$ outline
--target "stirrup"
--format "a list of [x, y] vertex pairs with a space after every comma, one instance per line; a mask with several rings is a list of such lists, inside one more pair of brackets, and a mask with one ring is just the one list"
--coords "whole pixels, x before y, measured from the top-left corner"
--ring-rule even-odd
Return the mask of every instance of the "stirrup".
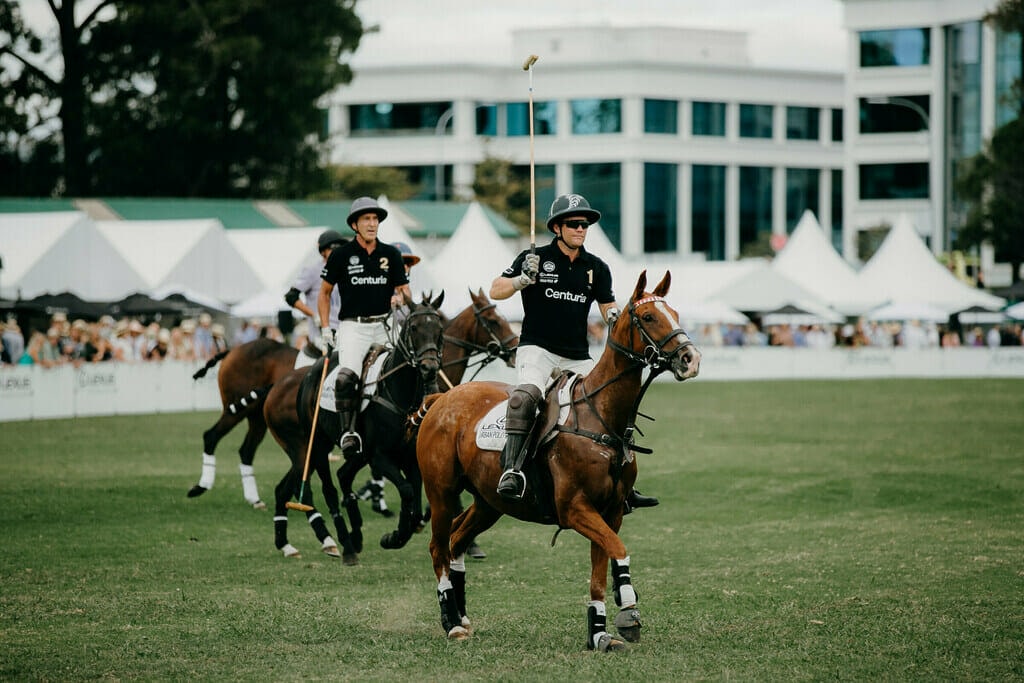
[[347, 431], [339, 438], [339, 446], [344, 455], [352, 455], [362, 453], [362, 442], [361, 437], [357, 432]]
[[499, 480], [497, 491], [503, 498], [511, 500], [521, 500], [525, 494], [526, 484], [526, 479], [524, 474], [520, 471], [509, 469], [504, 472]]

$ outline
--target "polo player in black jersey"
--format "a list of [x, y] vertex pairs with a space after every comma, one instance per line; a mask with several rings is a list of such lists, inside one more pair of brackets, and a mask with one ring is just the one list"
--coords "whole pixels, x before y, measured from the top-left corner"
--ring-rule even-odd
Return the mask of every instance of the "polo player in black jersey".
[[[602, 216], [579, 193], [558, 196], [550, 207], [546, 226], [556, 236], [549, 244], [521, 252], [507, 269], [491, 283], [490, 298], [498, 300], [510, 298], [517, 291], [521, 293], [524, 312], [516, 363], [519, 384], [511, 391], [506, 414], [506, 443], [501, 455], [502, 474], [496, 491], [506, 499], [517, 500], [525, 495], [526, 479], [521, 471], [528, 454], [528, 442], [543, 391], [554, 369], [569, 370], [582, 375], [589, 372], [595, 362], [590, 358], [587, 328], [591, 304], [596, 301], [603, 318], [610, 327], [620, 315], [612, 289], [612, 275], [605, 261], [583, 248], [588, 228]], [[633, 491], [628, 500], [630, 507], [654, 506], [657, 499], [641, 496]]]

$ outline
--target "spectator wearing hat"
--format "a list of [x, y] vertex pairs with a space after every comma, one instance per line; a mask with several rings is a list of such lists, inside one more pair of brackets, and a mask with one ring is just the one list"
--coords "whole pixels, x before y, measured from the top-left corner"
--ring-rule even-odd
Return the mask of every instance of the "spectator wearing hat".
[[156, 361], [162, 361], [166, 359], [170, 356], [170, 347], [171, 335], [170, 330], [161, 328], [157, 333], [156, 344], [148, 351], [147, 360]]
[[196, 360], [208, 361], [215, 354], [212, 330], [212, 316], [206, 312], [202, 312], [198, 318], [198, 323], [193, 336]]
[[225, 351], [229, 348], [226, 337], [226, 331], [224, 325], [219, 323], [215, 323], [211, 325], [211, 330], [214, 347], [214, 354], [216, 354]]
[[[320, 275], [331, 253], [348, 241], [336, 230], [326, 230], [319, 235], [317, 245], [320, 258], [303, 267], [290, 287], [283, 297], [288, 305], [304, 314], [313, 323], [306, 325], [306, 343], [299, 347], [301, 351], [296, 358], [295, 368], [312, 365], [321, 355], [320, 317], [313, 309], [318, 306], [318, 298], [322, 281]], [[338, 313], [340, 309], [340, 297], [338, 289], [334, 287], [331, 294], [329, 321], [327, 327], [334, 329], [338, 326]]]
[[339, 364], [335, 385], [335, 397], [341, 437], [339, 443], [343, 453], [350, 455], [361, 451], [361, 438], [354, 430], [359, 401], [359, 369], [370, 345], [387, 343], [386, 321], [391, 311], [411, 295], [401, 253], [393, 246], [378, 240], [380, 222], [386, 219], [388, 212], [370, 197], [359, 197], [352, 204], [346, 221], [355, 235], [354, 239], [332, 251], [321, 273], [322, 282], [318, 298], [318, 312], [323, 325], [321, 332], [325, 349], [334, 345], [334, 330], [328, 326], [332, 295], [337, 287], [341, 303], [337, 333]]
[[169, 352], [168, 357], [174, 360], [185, 361], [195, 361], [194, 351], [194, 347], [190, 340], [180, 325], [170, 330]]

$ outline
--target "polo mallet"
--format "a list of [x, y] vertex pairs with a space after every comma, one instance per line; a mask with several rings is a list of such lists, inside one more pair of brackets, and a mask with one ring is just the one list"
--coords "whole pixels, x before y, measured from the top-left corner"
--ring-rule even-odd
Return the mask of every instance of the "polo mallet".
[[298, 497], [299, 501], [295, 502], [290, 500], [285, 503], [286, 508], [304, 512], [308, 512], [314, 510], [313, 506], [307, 505], [301, 502], [304, 496], [304, 492], [307, 482], [312, 448], [314, 443], [320, 408], [320, 397], [325, 380], [328, 373], [329, 357], [325, 355], [323, 368], [316, 395], [316, 403], [313, 416], [310, 436], [308, 442], [301, 484]]
[[534, 117], [533, 94], [533, 65], [538, 61], [538, 55], [531, 54], [523, 64], [523, 69], [529, 73], [529, 97], [528, 106], [529, 128], [530, 174], [530, 234], [531, 244], [530, 248], [531, 254], [535, 253], [536, 243], [536, 199], [535, 176], [534, 141]]

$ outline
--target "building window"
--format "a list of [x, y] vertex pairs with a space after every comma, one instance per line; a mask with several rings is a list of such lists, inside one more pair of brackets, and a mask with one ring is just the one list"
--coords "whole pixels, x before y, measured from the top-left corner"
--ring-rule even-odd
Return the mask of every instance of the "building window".
[[786, 106], [786, 138], [792, 140], [819, 140], [819, 119], [820, 113], [819, 108]]
[[[556, 175], [555, 166], [550, 164], [536, 164], [534, 168], [534, 175], [536, 195], [536, 226], [545, 226], [549, 209], [555, 198], [555, 179]], [[525, 215], [529, 215], [530, 197], [529, 191], [530, 185], [530, 165], [513, 165], [510, 169], [518, 183], [521, 191], [510, 196], [508, 200], [510, 209], [523, 209]]]
[[725, 137], [726, 104], [721, 102], [706, 102], [694, 101], [692, 105], [692, 134], [696, 136], [706, 136]]
[[[555, 135], [557, 131], [557, 102], [553, 101], [534, 102], [534, 135]], [[507, 130], [507, 135], [511, 137], [529, 135], [529, 107], [527, 102], [516, 102], [506, 104]]]
[[860, 67], [913, 66], [927, 66], [930, 62], [930, 33], [928, 28], [908, 28], [904, 29], [866, 31], [860, 32]]
[[843, 250], [843, 171], [840, 169], [831, 169], [831, 241], [835, 249], [842, 255]]
[[1022, 53], [1021, 44], [1022, 38], [1020, 33], [1006, 33], [999, 30], [996, 35], [996, 81], [995, 85], [996, 97], [996, 126], [1000, 127], [1016, 119], [1018, 115], [1024, 113], [1019, 111], [1020, 101], [1013, 91], [1013, 83], [1022, 77], [1022, 66], [1021, 61]]
[[621, 167], [620, 163], [594, 163], [572, 165], [572, 191], [586, 197], [594, 208], [601, 212], [600, 226], [616, 248], [621, 250], [621, 218], [622, 196]]
[[786, 168], [786, 210], [787, 234], [792, 232], [805, 210], [810, 210], [815, 216], [819, 216], [819, 184], [820, 170], [811, 168]]
[[951, 160], [973, 156], [981, 150], [981, 22], [969, 22], [946, 27], [947, 65], [947, 101], [948, 121], [951, 132]]
[[[430, 165], [428, 166], [401, 166], [397, 168], [405, 173], [408, 184], [415, 189], [414, 195], [409, 199], [436, 201], [445, 199], [452, 184], [452, 175], [453, 167], [449, 165], [438, 166]], [[438, 174], [439, 169], [441, 173], [439, 178]], [[439, 189], [441, 197], [437, 194]]]
[[[739, 225], [741, 254], [745, 246], [757, 243], [763, 235], [770, 235], [772, 231], [772, 219], [773, 169], [769, 167], [751, 167], [743, 166], [739, 168], [740, 178], [740, 206]], [[765, 245], [768, 237], [764, 237]]]
[[927, 130], [930, 112], [930, 99], [928, 95], [904, 95], [882, 98], [859, 98], [859, 133], [864, 134], [877, 134], [915, 132]]
[[843, 109], [832, 109], [831, 136], [832, 141], [837, 142], [843, 142]]
[[571, 100], [570, 105], [572, 120], [572, 134], [577, 135], [583, 135], [621, 132], [621, 99], [583, 99], [581, 100]]
[[410, 134], [435, 134], [436, 127], [442, 115], [453, 106], [451, 102], [429, 102], [425, 103], [380, 103], [349, 106], [350, 133], [351, 137], [365, 137]]
[[740, 137], [747, 138], [772, 138], [772, 129], [773, 107], [769, 105], [740, 104]]
[[693, 165], [692, 170], [692, 252], [703, 252], [709, 261], [725, 261], [725, 213], [726, 167], [717, 165]]
[[498, 107], [494, 104], [485, 104], [477, 103], [475, 108], [476, 130], [476, 135], [495, 137], [498, 133]]
[[678, 168], [676, 164], [653, 163], [644, 163], [644, 252], [675, 252], [677, 248], [677, 186]]
[[859, 179], [860, 183], [859, 198], [863, 200], [890, 199], [923, 199], [929, 197], [929, 170], [927, 162], [914, 163], [862, 164], [859, 168]]
[[645, 133], [655, 133], [676, 134], [678, 130], [678, 102], [674, 100], [644, 99], [644, 127]]

